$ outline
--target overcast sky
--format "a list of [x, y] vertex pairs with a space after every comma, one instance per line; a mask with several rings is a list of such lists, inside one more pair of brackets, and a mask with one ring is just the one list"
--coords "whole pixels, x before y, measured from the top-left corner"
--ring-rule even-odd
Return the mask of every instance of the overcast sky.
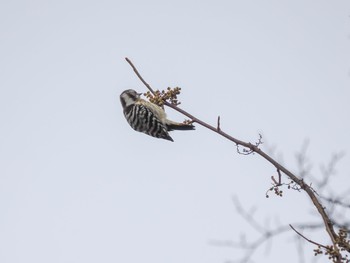
[[[241, 250], [211, 245], [212, 240], [239, 240], [243, 232], [249, 240], [254, 240], [256, 233], [236, 212], [232, 200], [235, 195], [246, 208], [257, 207], [255, 215], [263, 224], [278, 225], [300, 222], [316, 222], [315, 210], [305, 194], [286, 190], [283, 198], [273, 196], [266, 200], [265, 194], [276, 169], [256, 155], [246, 156], [238, 155], [232, 143], [197, 125], [195, 131], [171, 133], [175, 143], [150, 137], [132, 130], [124, 118], [118, 95], [129, 87], [141, 92], [147, 91], [123, 58], [129, 57], [154, 89], [178, 86], [182, 88], [181, 107], [201, 119], [215, 125], [217, 116], [221, 115], [221, 128], [238, 139], [255, 142], [261, 132], [264, 141], [263, 150], [275, 149], [275, 157], [293, 171], [297, 171], [295, 155], [302, 147], [305, 141], [310, 140], [307, 154], [312, 165], [312, 176], [320, 177], [319, 166], [328, 162], [332, 154], [343, 150], [346, 154], [337, 167], [337, 175], [331, 186], [338, 191], [349, 190], [350, 160], [349, 120], [350, 106], [350, 1], [294, 1], [97, 1], [4, 1], [0, 2], [0, 263], [70, 263], [85, 262], [220, 263], [238, 259], [243, 255]], [[256, 262], [294, 262], [299, 260], [293, 242], [296, 233], [291, 232], [276, 239], [268, 254], [264, 246], [253, 255]], [[168, 109], [168, 117], [181, 122], [185, 117]], [[308, 237], [327, 243], [328, 237], [322, 232]], [[306, 259], [312, 257], [312, 246], [304, 242]]]

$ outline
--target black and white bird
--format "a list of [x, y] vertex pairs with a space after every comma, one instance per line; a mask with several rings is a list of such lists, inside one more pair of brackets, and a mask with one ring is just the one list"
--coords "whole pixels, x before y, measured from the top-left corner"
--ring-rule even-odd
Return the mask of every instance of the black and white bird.
[[168, 140], [173, 141], [168, 132], [174, 130], [194, 130], [195, 128], [192, 124], [177, 123], [166, 118], [166, 114], [164, 110], [157, 105], [142, 99], [140, 97], [142, 93], [137, 93], [134, 89], [129, 89], [122, 92], [120, 96], [120, 100], [122, 105], [125, 118], [133, 129], [151, 136]]

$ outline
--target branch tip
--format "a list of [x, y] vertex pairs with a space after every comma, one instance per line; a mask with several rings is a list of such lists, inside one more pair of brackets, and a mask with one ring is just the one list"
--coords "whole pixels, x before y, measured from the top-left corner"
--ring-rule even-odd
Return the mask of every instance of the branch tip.
[[301, 237], [310, 243], [311, 243], [319, 247], [320, 247], [324, 248], [328, 250], [328, 248], [327, 247], [312, 240], [306, 237], [298, 231], [290, 224], [289, 225], [292, 229], [293, 230]]

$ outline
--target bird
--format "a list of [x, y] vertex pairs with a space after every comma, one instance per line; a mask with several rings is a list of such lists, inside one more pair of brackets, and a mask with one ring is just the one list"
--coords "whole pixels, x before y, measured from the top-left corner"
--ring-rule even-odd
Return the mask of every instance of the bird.
[[137, 93], [134, 89], [129, 89], [122, 92], [120, 96], [120, 100], [123, 108], [123, 112], [126, 119], [129, 124], [133, 129], [137, 131], [142, 132], [153, 137], [159, 138], [171, 141], [174, 141], [170, 135], [169, 136], [169, 131], [178, 130], [193, 130], [196, 128], [192, 124], [188, 124], [175, 122], [167, 119], [165, 111], [159, 106], [155, 104], [145, 100], [140, 97], [142, 93]]

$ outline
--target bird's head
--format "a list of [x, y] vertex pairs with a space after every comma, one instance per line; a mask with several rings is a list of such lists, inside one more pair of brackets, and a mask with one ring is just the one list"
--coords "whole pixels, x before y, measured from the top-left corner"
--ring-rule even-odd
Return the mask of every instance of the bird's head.
[[138, 93], [134, 90], [133, 89], [129, 89], [124, 91], [123, 91], [120, 96], [120, 100], [123, 107], [124, 108], [135, 103], [140, 97], [140, 95], [143, 93]]

